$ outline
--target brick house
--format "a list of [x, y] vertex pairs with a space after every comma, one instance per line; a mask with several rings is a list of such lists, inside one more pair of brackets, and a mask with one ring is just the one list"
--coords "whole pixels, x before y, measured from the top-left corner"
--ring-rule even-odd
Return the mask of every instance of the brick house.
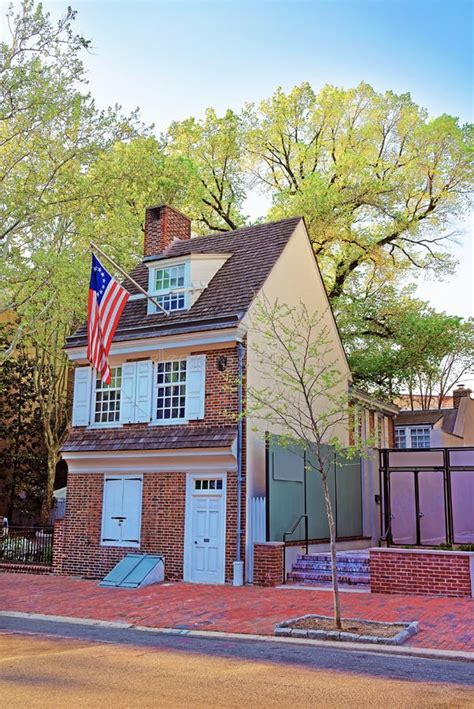
[[252, 422], [238, 419], [239, 406], [245, 397], [245, 383], [255, 384], [257, 375], [252, 360], [252, 335], [249, 325], [254, 305], [263, 289], [267, 298], [277, 298], [290, 305], [304, 301], [309, 309], [324, 311], [325, 324], [333, 335], [333, 355], [349, 384], [350, 372], [303, 220], [298, 217], [203, 237], [191, 238], [189, 219], [174, 209], [164, 205], [146, 210], [143, 262], [131, 273], [136, 281], [158, 299], [169, 314], [163, 314], [134, 287], [127, 287], [131, 295], [121, 317], [110, 352], [112, 383], [105, 387], [96, 378], [86, 359], [86, 325], [78, 329], [66, 342], [66, 352], [75, 366], [73, 425], [61, 453], [68, 466], [66, 515], [61, 535], [64, 540], [61, 573], [101, 577], [128, 551], [163, 553], [167, 578], [219, 584], [243, 574], [243, 563], [247, 560], [246, 579], [251, 580], [252, 541], [247, 513], [252, 496], [265, 495], [265, 440], [253, 430]]

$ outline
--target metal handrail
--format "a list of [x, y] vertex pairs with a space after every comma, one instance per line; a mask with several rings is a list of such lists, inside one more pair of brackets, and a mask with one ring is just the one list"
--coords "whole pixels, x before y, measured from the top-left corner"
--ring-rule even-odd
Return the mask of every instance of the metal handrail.
[[299, 516], [290, 530], [286, 531], [283, 535], [284, 550], [283, 567], [284, 575], [284, 579], [286, 582], [286, 557], [287, 539], [287, 535], [293, 534], [299, 525], [302, 519], [304, 519], [305, 533], [305, 551], [307, 556], [309, 547], [308, 538], [308, 514], [304, 513]]

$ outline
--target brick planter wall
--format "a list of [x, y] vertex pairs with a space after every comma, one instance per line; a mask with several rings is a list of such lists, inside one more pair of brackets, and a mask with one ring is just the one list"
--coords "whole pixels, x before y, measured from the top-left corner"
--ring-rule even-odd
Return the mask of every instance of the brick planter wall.
[[52, 572], [52, 568], [50, 566], [29, 564], [13, 563], [0, 563], [0, 572], [10, 573], [31, 574], [40, 575], [49, 574]]
[[412, 549], [377, 549], [370, 549], [370, 577], [371, 591], [375, 593], [423, 595], [439, 595], [457, 597], [466, 597], [474, 596], [474, 553]]
[[254, 544], [254, 562], [253, 581], [254, 585], [263, 586], [274, 586], [282, 584], [284, 579], [283, 561], [284, 557], [284, 544], [277, 542], [269, 542], [265, 543], [258, 543]]

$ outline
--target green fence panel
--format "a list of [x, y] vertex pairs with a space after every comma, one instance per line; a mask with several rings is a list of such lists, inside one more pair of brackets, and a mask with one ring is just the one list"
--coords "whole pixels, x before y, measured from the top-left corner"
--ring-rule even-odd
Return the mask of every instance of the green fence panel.
[[[268, 476], [269, 486], [267, 493], [269, 497], [269, 513], [268, 517], [269, 533], [269, 541], [282, 541], [284, 533], [291, 529], [299, 515], [304, 512], [304, 456], [302, 448], [292, 447], [287, 448], [278, 445], [273, 439], [269, 446], [268, 462], [269, 466]], [[304, 526], [300, 525], [301, 530], [296, 530], [292, 538], [297, 539], [304, 535]]]
[[337, 453], [336, 460], [336, 489], [337, 511], [337, 536], [340, 537], [362, 536], [363, 531], [362, 522], [362, 486], [360, 458], [355, 458], [349, 459]]
[[[299, 516], [306, 512], [308, 516], [308, 538], [313, 539], [328, 539], [329, 531], [322, 482], [315, 455], [315, 447], [311, 447], [304, 453], [302, 448], [280, 446], [277, 438], [273, 437], [269, 441], [268, 460], [268, 511], [269, 541], [283, 541], [284, 534], [292, 528]], [[360, 459], [346, 459], [343, 455], [338, 455], [332, 447], [325, 445], [323, 449], [324, 460], [338, 537], [358, 536], [362, 535], [362, 495]], [[304, 540], [304, 523], [302, 519], [292, 535], [287, 535], [288, 540]]]

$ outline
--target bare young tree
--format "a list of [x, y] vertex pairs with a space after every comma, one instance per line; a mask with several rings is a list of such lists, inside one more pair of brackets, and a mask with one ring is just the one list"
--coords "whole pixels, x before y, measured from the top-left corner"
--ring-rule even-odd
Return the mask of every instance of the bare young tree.
[[347, 381], [336, 365], [333, 345], [328, 328], [325, 324], [326, 313], [311, 313], [302, 302], [295, 308], [277, 302], [271, 303], [264, 297], [256, 307], [256, 311], [252, 324], [252, 335], [249, 356], [253, 356], [261, 385], [248, 387], [247, 415], [273, 434], [278, 435], [280, 443], [287, 446], [293, 445], [312, 451], [308, 468], [321, 476], [329, 530], [335, 624], [338, 629], [342, 628], [340, 600], [336, 563], [336, 528], [328, 481], [329, 465], [325, 451], [327, 445], [347, 450], [350, 407], [349, 403]]

